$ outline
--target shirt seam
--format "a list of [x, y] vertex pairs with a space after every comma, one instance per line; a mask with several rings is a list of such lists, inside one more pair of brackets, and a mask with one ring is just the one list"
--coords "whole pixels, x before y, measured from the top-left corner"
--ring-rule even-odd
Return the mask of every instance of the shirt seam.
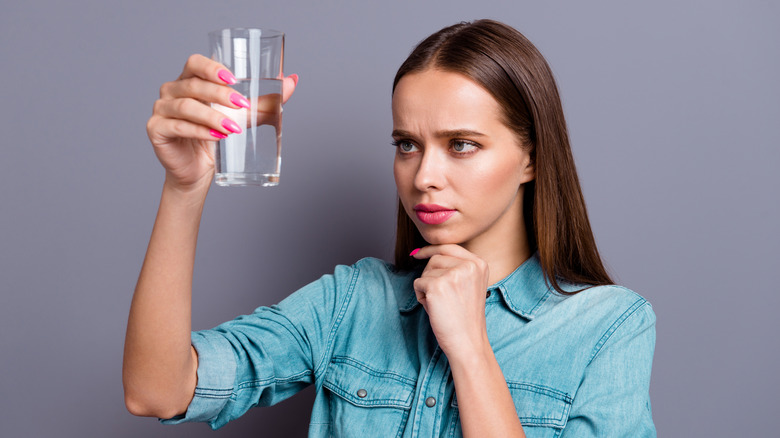
[[596, 344], [587, 365], [589, 366], [612, 336], [623, 324], [629, 318], [645, 305], [649, 305], [648, 301], [640, 297], [609, 327]]
[[233, 393], [233, 389], [222, 389], [200, 388], [196, 388], [194, 394], [198, 397], [202, 398], [215, 399], [229, 399]]
[[272, 383], [280, 383], [284, 382], [295, 381], [300, 378], [312, 374], [312, 370], [304, 370], [304, 371], [285, 377], [279, 378], [275, 377], [271, 377], [260, 379], [256, 379], [240, 383], [235, 390], [237, 391], [269, 385], [267, 384]]
[[386, 377], [408, 386], [414, 387], [416, 382], [416, 381], [407, 377], [391, 371], [382, 371], [374, 369], [362, 363], [347, 356], [332, 356], [331, 361], [335, 363], [343, 363], [348, 364], [365, 372], [375, 377]]

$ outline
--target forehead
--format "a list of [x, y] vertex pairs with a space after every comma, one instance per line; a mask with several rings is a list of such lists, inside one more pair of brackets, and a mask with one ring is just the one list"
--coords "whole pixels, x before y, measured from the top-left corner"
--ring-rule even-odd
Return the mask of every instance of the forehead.
[[500, 123], [501, 108], [498, 103], [486, 89], [462, 74], [434, 69], [429, 69], [418, 73], [408, 74], [401, 78], [396, 87], [392, 101], [392, 108], [394, 129], [410, 130], [416, 128], [452, 129], [473, 128], [480, 126], [488, 127]]

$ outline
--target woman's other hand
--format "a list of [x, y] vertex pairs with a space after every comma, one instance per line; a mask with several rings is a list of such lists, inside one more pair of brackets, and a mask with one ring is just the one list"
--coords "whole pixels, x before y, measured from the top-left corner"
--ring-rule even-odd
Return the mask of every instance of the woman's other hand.
[[487, 263], [461, 246], [452, 244], [427, 246], [412, 254], [416, 259], [430, 259], [420, 278], [415, 280], [414, 287], [417, 298], [428, 314], [431, 326], [440, 346], [448, 358], [452, 361], [476, 351], [482, 352], [489, 347], [485, 317], [485, 305], [489, 274]]
[[[233, 109], [248, 108], [249, 104], [244, 97], [234, 91], [229, 85], [234, 84], [237, 79], [222, 64], [198, 54], [189, 57], [178, 79], [163, 84], [160, 89], [160, 98], [155, 102], [152, 115], [147, 124], [147, 132], [156, 154], [166, 171], [166, 182], [182, 189], [209, 187], [214, 172], [215, 154], [215, 141], [242, 130], [236, 123], [221, 112], [211, 107], [211, 102]], [[294, 91], [297, 81], [297, 74], [285, 78], [282, 101], [286, 102]]]

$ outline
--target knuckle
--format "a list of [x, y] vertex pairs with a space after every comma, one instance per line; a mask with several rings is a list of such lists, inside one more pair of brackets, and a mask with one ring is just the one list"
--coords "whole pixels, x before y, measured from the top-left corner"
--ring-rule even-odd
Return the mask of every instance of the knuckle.
[[200, 55], [198, 54], [193, 54], [188, 57], [186, 62], [185, 67], [190, 68], [192, 68], [198, 61]]
[[186, 79], [181, 82], [182, 87], [185, 94], [190, 96], [194, 94], [196, 92], [196, 88], [193, 79]]
[[163, 103], [162, 99], [159, 99], [155, 101], [153, 105], [153, 114], [159, 114], [162, 112], [163, 108], [162, 108], [164, 104]]
[[180, 137], [183, 137], [185, 133], [186, 129], [186, 122], [179, 120], [174, 120], [171, 126], [172, 132], [176, 135]]
[[176, 112], [179, 113], [183, 113], [187, 110], [189, 101], [186, 99], [177, 99], [174, 104]]
[[153, 115], [147, 122], [146, 126], [147, 132], [151, 132], [154, 131], [154, 130], [157, 125], [157, 118]]
[[168, 95], [173, 84], [172, 82], [166, 82], [161, 85], [159, 92], [161, 98]]

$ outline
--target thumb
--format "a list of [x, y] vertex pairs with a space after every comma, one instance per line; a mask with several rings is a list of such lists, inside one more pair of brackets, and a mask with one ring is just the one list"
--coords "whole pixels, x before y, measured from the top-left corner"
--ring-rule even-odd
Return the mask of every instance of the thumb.
[[292, 95], [297, 85], [299, 79], [297, 74], [293, 74], [284, 78], [283, 87], [283, 96], [282, 103], [286, 103]]

